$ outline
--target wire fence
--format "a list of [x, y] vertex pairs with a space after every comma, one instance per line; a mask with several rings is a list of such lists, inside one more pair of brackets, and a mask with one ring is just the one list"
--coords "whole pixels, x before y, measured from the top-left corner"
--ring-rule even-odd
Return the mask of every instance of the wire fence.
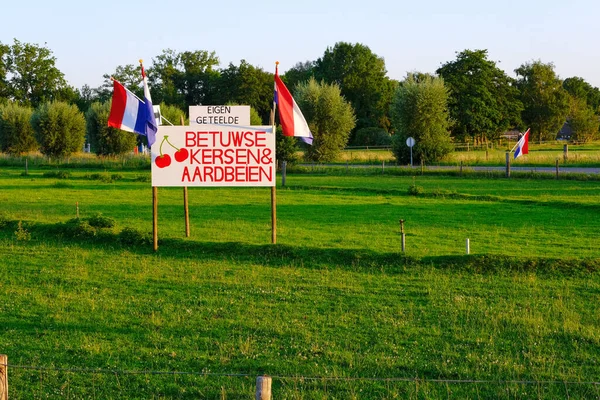
[[[11, 383], [9, 399], [34, 398], [210, 398], [251, 398], [255, 391], [255, 379], [261, 375], [245, 373], [227, 373], [204, 371], [125, 370], [105, 368], [67, 368], [5, 363], [0, 366], [8, 368]], [[452, 379], [412, 377], [366, 377], [281, 375], [275, 374], [270, 376], [273, 382], [273, 398], [421, 398], [425, 399], [450, 398], [526, 398], [549, 399], [559, 398], [572, 399], [600, 399], [600, 381], [534, 380]], [[0, 400], [4, 388], [0, 384]]]

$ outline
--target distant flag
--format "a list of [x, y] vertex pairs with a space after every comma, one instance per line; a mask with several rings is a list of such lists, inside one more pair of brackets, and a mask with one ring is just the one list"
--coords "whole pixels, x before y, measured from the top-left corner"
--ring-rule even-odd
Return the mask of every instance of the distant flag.
[[528, 129], [523, 135], [518, 142], [515, 149], [514, 154], [514, 159], [515, 159], [524, 154], [528, 154], [528, 145], [530, 129]]
[[287, 88], [279, 76], [277, 62], [276, 67], [275, 77], [274, 75], [275, 85], [274, 102], [279, 112], [279, 117], [284, 136], [292, 136], [299, 137], [306, 143], [312, 145], [313, 137], [306, 121], [300, 109]]
[[147, 136], [149, 146], [153, 145], [156, 139], [157, 126], [147, 84], [147, 79], [142, 65], [142, 74], [144, 86], [144, 92], [145, 102], [140, 99], [127, 89], [119, 82], [113, 79], [113, 93], [111, 109], [108, 121], [108, 126], [130, 132], [132, 132]]

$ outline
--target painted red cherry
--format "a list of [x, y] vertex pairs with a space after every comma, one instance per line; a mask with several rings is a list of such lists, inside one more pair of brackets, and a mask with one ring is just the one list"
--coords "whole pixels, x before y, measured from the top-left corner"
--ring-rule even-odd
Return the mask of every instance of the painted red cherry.
[[168, 167], [171, 163], [171, 157], [167, 154], [162, 154], [164, 155], [157, 156], [155, 160], [155, 164], [160, 168]]
[[187, 159], [188, 155], [189, 154], [187, 149], [185, 148], [180, 148], [175, 154], [174, 156], [176, 161], [181, 162], [185, 161]]

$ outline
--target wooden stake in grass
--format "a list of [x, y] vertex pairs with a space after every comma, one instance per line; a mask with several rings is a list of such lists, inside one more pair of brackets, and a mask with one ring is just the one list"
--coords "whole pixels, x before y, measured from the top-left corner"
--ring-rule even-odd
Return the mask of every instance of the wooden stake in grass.
[[403, 254], [405, 251], [405, 238], [404, 225], [404, 221], [405, 220], [401, 219], [398, 221], [400, 222], [401, 236], [401, 247]]
[[556, 179], [559, 179], [559, 160], [557, 157], [556, 162]]
[[79, 219], [79, 206], [77, 201], [76, 204], [76, 218]]
[[8, 400], [8, 385], [7, 368], [8, 370], [7, 361], [7, 355], [0, 355], [0, 400]]
[[272, 398], [271, 390], [272, 382], [272, 377], [264, 375], [266, 376], [261, 376], [257, 377], [256, 384], [255, 400], [271, 400]]
[[509, 178], [510, 176], [510, 153], [508, 150], [506, 153], [506, 177]]
[[466, 240], [466, 254], [469, 255], [470, 253], [470, 240], [468, 237]]

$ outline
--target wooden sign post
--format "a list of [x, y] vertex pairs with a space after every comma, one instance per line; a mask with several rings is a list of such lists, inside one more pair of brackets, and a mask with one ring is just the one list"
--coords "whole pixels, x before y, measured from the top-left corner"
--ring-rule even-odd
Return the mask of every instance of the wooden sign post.
[[6, 355], [0, 355], [0, 400], [8, 400], [8, 379], [7, 374], [8, 364]]

